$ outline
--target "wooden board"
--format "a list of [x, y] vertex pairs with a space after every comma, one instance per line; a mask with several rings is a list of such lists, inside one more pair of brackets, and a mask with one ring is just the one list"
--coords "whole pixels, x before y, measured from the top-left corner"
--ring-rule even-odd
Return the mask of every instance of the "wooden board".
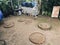
[[50, 17], [54, 17], [58, 18], [60, 6], [54, 6], [53, 9], [52, 16]]

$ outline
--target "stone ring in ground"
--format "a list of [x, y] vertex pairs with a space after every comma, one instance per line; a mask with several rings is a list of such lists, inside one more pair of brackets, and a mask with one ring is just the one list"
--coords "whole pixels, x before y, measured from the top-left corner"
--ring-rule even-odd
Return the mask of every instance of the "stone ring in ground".
[[38, 27], [43, 30], [50, 30], [51, 29], [51, 25], [50, 25], [47, 23], [41, 23], [37, 25], [39, 26]]
[[31, 19], [26, 19], [25, 24], [29, 24], [33, 22], [32, 21]]
[[36, 32], [34, 33], [32, 33], [29, 37], [29, 39], [32, 43], [37, 44], [43, 44], [45, 41], [45, 37], [42, 33]]
[[22, 18], [23, 19], [19, 19], [18, 22], [24, 22], [26, 20]]
[[14, 26], [14, 22], [7, 22], [5, 23], [4, 23], [3, 27], [6, 28], [10, 28]]

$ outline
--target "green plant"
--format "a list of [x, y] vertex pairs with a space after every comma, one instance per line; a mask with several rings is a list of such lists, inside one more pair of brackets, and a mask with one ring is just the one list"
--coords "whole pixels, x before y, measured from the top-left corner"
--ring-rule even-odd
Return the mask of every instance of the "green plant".
[[60, 6], [60, 0], [42, 0], [42, 13], [43, 11], [46, 12], [47, 10], [47, 15], [50, 16], [51, 16], [52, 10], [54, 5], [55, 6]]
[[14, 11], [12, 11], [12, 7], [9, 1], [7, 0], [3, 0], [5, 1], [1, 1], [0, 8], [2, 11], [4, 15], [4, 17], [10, 16], [8, 15], [10, 14]]

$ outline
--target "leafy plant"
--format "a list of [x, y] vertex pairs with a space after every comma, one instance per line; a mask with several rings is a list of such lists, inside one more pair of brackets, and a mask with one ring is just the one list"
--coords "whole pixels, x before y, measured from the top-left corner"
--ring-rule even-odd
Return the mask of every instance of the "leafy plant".
[[11, 14], [12, 10], [12, 8], [8, 1], [9, 0], [4, 0], [6, 1], [2, 1], [1, 5], [0, 3], [0, 8], [2, 11], [4, 15], [4, 17], [10, 16], [8, 15]]
[[60, 0], [42, 0], [42, 12], [45, 11], [46, 12], [47, 10], [47, 15], [50, 16], [52, 12], [53, 6], [60, 6]]

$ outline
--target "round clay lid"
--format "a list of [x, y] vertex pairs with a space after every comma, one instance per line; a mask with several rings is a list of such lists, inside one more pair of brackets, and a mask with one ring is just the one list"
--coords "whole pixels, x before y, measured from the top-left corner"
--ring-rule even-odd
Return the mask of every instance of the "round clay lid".
[[5, 22], [3, 26], [5, 28], [10, 28], [14, 26], [14, 22]]
[[42, 23], [38, 24], [38, 27], [43, 30], [47, 30], [51, 29], [51, 25], [47, 23]]
[[42, 34], [38, 32], [34, 32], [36, 33], [32, 33], [29, 37], [29, 39], [32, 43], [37, 44], [41, 44], [45, 42], [45, 36]]
[[31, 19], [26, 19], [25, 24], [29, 24], [33, 22], [32, 21]]

